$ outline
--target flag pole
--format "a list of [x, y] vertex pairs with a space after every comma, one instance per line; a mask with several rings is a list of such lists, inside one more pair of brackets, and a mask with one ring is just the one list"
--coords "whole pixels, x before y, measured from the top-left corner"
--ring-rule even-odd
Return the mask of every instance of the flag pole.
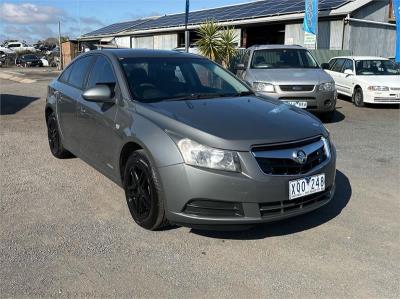
[[185, 51], [188, 52], [189, 52], [189, 47], [190, 39], [189, 32], [187, 27], [188, 27], [189, 9], [189, 0], [186, 0], [185, 17]]

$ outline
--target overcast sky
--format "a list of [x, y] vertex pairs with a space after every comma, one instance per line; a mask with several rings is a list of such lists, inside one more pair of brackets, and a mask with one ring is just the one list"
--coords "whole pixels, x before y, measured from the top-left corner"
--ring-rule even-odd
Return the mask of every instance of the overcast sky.
[[[183, 12], [185, 8], [185, 0], [43, 0], [33, 0], [29, 1], [13, 0], [6, 1], [0, 0], [0, 41], [7, 39], [13, 39], [24, 40], [30, 43], [42, 39], [49, 37], [56, 37], [58, 30], [58, 21], [62, 21], [62, 34], [74, 38], [80, 35], [110, 24], [117, 22], [125, 21], [147, 16], [168, 14], [172, 13]], [[190, 6], [191, 10], [207, 8], [239, 3], [248, 2], [248, 0], [190, 0]]]

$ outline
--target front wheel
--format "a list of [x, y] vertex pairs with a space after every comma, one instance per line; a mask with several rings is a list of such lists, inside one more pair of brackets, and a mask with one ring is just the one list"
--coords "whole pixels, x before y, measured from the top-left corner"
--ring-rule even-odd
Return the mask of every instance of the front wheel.
[[140, 226], [149, 230], [155, 230], [166, 225], [167, 221], [165, 215], [164, 202], [161, 196], [161, 186], [158, 180], [156, 170], [151, 164], [146, 154], [143, 150], [138, 150], [131, 154], [126, 164], [123, 183], [128, 207], [135, 222]]
[[364, 107], [365, 105], [364, 101], [363, 100], [363, 92], [361, 88], [359, 87], [358, 86], [355, 90], [354, 95], [353, 102], [354, 100], [354, 105], [357, 107]]

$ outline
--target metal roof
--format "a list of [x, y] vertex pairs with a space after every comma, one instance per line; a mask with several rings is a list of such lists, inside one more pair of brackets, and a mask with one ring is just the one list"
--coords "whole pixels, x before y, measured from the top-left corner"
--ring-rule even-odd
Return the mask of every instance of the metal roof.
[[[304, 0], [264, 0], [209, 9], [193, 11], [189, 13], [188, 25], [195, 25], [210, 19], [220, 22], [224, 22], [237, 20], [254, 19], [271, 16], [297, 13], [304, 12]], [[185, 13], [178, 13], [155, 18], [135, 20], [131, 22], [117, 23], [86, 34], [81, 37], [99, 35], [109, 35], [127, 31], [148, 30], [158, 28], [179, 27], [184, 26], [185, 18]], [[319, 10], [321, 11], [337, 9], [353, 0], [319, 0]]]
[[151, 18], [141, 19], [136, 20], [118, 23], [112, 24], [94, 31], [82, 35], [82, 37], [89, 36], [97, 36], [108, 35], [118, 33], [126, 30], [135, 28], [137, 26], [145, 23], [149, 21], [154, 20], [155, 17]]

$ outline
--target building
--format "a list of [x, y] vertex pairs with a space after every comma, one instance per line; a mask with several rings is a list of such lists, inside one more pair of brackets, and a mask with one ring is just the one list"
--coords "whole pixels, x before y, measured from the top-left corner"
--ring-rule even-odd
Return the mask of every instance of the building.
[[[318, 49], [339, 50], [348, 50], [355, 55], [394, 56], [395, 52], [396, 31], [392, 0], [319, 0]], [[190, 30], [190, 44], [194, 43], [198, 37], [196, 31], [199, 25], [206, 20], [213, 19], [221, 25], [234, 27], [237, 33], [237, 47], [248, 47], [255, 44], [293, 44], [304, 45], [304, 33], [302, 27], [304, 12], [304, 0], [263, 0], [228, 6], [190, 12], [188, 29]], [[133, 21], [113, 24], [83, 35], [78, 39], [89, 44], [99, 44], [107, 40], [120, 47], [162, 49], [171, 49], [184, 46], [184, 25], [185, 13], [167, 15], [141, 19]]]

